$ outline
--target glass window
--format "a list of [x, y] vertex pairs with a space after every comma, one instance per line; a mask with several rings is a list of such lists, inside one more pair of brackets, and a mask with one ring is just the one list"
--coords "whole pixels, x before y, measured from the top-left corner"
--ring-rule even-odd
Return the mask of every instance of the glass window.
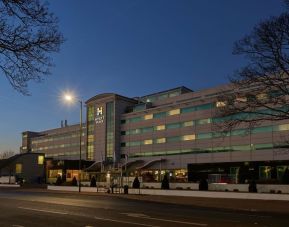
[[130, 146], [140, 146], [141, 144], [141, 142], [139, 141], [132, 141], [134, 142], [130, 142], [129, 145]]
[[159, 126], [155, 126], [155, 128], [153, 128], [157, 131], [164, 130], [166, 129], [166, 126], [164, 125], [157, 125]]
[[248, 134], [248, 130], [246, 129], [237, 129], [239, 130], [234, 130], [231, 132], [231, 136], [243, 136], [247, 134]]
[[278, 125], [274, 126], [274, 131], [282, 131], [289, 130], [289, 124], [281, 124], [283, 125]]
[[93, 142], [94, 140], [94, 135], [88, 135], [88, 142]]
[[144, 127], [146, 128], [142, 128], [142, 133], [153, 132], [154, 128], [152, 127]]
[[178, 136], [173, 136], [175, 137], [170, 137], [166, 138], [166, 141], [169, 142], [176, 142], [180, 141], [180, 138], [182, 137]]
[[273, 148], [273, 144], [269, 143], [267, 144], [251, 144], [252, 149], [259, 150], [265, 149], [269, 149]]
[[216, 101], [216, 106], [217, 108], [224, 107], [226, 106], [226, 102], [222, 101], [218, 101], [217, 103]]
[[208, 119], [202, 119], [196, 120], [196, 124], [199, 125], [208, 124], [212, 122], [212, 119], [210, 118], [206, 118]]
[[272, 126], [265, 126], [263, 127], [259, 127], [252, 129], [251, 133], [253, 134], [260, 133], [268, 132], [272, 132]]
[[185, 108], [181, 108], [181, 113], [188, 113], [193, 112], [197, 109], [194, 107], [187, 107]]
[[259, 169], [259, 178], [262, 179], [271, 179], [271, 167], [269, 166], [260, 166]]
[[166, 127], [168, 129], [174, 129], [182, 127], [181, 126], [181, 124], [179, 123], [170, 123], [172, 124], [167, 124]]
[[122, 142], [124, 143], [121, 143], [121, 147], [126, 147], [126, 143]]
[[87, 115], [87, 120], [89, 121], [93, 121], [94, 119], [94, 106], [88, 106]]
[[17, 174], [21, 174], [22, 172], [22, 164], [18, 163], [17, 163], [15, 167], [15, 173]]
[[43, 165], [44, 163], [44, 156], [43, 155], [39, 155], [38, 158], [38, 165]]
[[133, 117], [135, 118], [131, 118], [128, 120], [132, 123], [135, 123], [140, 121], [144, 119], [141, 117]]
[[207, 139], [212, 138], [212, 133], [210, 132], [208, 133], [202, 133], [196, 134], [196, 138], [199, 139]]
[[232, 150], [235, 151], [250, 151], [251, 149], [251, 147], [248, 143], [248, 145], [238, 145], [232, 146]]
[[125, 124], [126, 122], [126, 120], [124, 118], [122, 121], [121, 119], [121, 124]]
[[187, 122], [183, 122], [183, 127], [189, 127], [194, 125], [194, 121], [185, 121]]
[[162, 143], [166, 143], [166, 138], [157, 138], [155, 141], [155, 143], [159, 144]]
[[268, 99], [268, 95], [266, 93], [262, 93], [260, 94], [259, 94], [256, 96], [257, 100], [261, 100], [260, 101]]
[[176, 109], [168, 111], [168, 115], [171, 116], [172, 115], [176, 115], [180, 114], [180, 109]]
[[127, 135], [127, 131], [121, 131], [121, 135]]
[[190, 134], [192, 135], [183, 135], [182, 138], [183, 141], [195, 140], [195, 134]]
[[240, 103], [244, 102], [242, 103], [247, 102], [247, 98], [245, 97], [237, 97], [236, 100], [238, 102], [242, 102]]
[[106, 158], [109, 159], [114, 157], [114, 129], [115, 125], [114, 121], [115, 111], [114, 106], [114, 102], [109, 102], [107, 103], [106, 104]]
[[138, 129], [134, 129], [130, 130], [129, 134], [133, 135], [138, 134], [142, 133], [141, 132], [141, 129], [137, 128]]
[[209, 104], [205, 104], [197, 106], [196, 107], [196, 111], [203, 110], [207, 110], [213, 108], [213, 104], [211, 103], [207, 103]]
[[94, 130], [94, 124], [88, 124], [88, 132], [93, 132]]
[[153, 114], [148, 114], [144, 116], [144, 120], [154, 119], [153, 118]]
[[280, 181], [282, 179], [286, 169], [289, 167], [287, 166], [277, 166], [277, 177]]
[[164, 118], [166, 116], [166, 112], [159, 112], [161, 113], [157, 113], [153, 114], [153, 118]]
[[153, 140], [151, 139], [147, 139], [149, 140], [144, 140], [143, 144], [146, 145], [148, 145], [153, 143]]

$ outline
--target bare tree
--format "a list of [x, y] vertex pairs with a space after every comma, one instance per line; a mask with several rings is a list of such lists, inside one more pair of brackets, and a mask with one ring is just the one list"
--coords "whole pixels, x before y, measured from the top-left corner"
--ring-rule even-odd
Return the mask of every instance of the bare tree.
[[6, 150], [2, 152], [0, 152], [0, 159], [6, 159], [15, 155], [16, 153], [12, 150]]
[[220, 103], [217, 113], [218, 116], [227, 119], [223, 129], [229, 130], [234, 127], [242, 123], [246, 123], [251, 127], [263, 121], [276, 121], [289, 119], [289, 36], [289, 13], [284, 13], [277, 17], [273, 17], [257, 25], [250, 34], [246, 36], [235, 44], [233, 53], [239, 55], [244, 55], [248, 60], [248, 64], [236, 72], [232, 78], [230, 78], [231, 82], [229, 89], [225, 91], [217, 98]]
[[24, 0], [0, 0], [0, 68], [9, 81], [13, 88], [25, 95], [29, 94], [27, 87], [30, 80], [40, 82], [44, 76], [50, 74], [49, 70], [52, 65], [52, 59], [48, 56], [54, 52], [58, 52], [60, 46], [64, 39], [58, 28], [58, 21], [54, 14], [50, 13], [46, 4], [40, 2], [40, 0], [32, 0], [28, 1]]

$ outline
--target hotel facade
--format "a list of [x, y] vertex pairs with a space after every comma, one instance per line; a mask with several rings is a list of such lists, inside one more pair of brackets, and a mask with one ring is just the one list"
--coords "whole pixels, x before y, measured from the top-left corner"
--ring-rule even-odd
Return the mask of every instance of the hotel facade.
[[[248, 179], [269, 180], [280, 180], [285, 170], [289, 165], [289, 145], [288, 141], [289, 121], [264, 122], [250, 130], [246, 128], [239, 127], [226, 134], [218, 132], [217, 125], [226, 120], [216, 116], [216, 110], [225, 104], [216, 100], [221, 91], [230, 90], [230, 86], [221, 86], [216, 88], [193, 91], [185, 87], [180, 87], [140, 97], [130, 98], [112, 93], [99, 94], [86, 101], [86, 121], [83, 125], [82, 140], [82, 159], [92, 164], [86, 166], [84, 170], [97, 172], [120, 171], [129, 176], [141, 175], [144, 181], [159, 181], [165, 173], [169, 174], [171, 181], [182, 182], [196, 182], [203, 178], [209, 179], [210, 182], [219, 182], [242, 183]], [[45, 153], [46, 157], [55, 160], [79, 160], [79, 125], [68, 126], [65, 122], [63, 127], [39, 132], [26, 131], [22, 133], [22, 141], [21, 152], [38, 152]]]

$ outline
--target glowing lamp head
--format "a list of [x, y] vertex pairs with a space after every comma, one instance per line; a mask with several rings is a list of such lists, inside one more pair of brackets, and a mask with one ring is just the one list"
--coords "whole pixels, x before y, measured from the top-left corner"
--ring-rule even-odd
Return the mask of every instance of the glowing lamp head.
[[67, 94], [64, 96], [64, 99], [67, 101], [72, 101], [72, 99], [73, 99], [71, 95]]

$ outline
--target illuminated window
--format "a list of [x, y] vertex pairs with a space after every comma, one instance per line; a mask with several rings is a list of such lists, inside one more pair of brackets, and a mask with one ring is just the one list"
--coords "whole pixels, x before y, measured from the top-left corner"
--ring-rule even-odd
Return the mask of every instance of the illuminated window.
[[212, 119], [210, 118], [206, 118], [208, 119], [200, 119], [196, 121], [196, 124], [199, 125], [208, 124], [212, 122]]
[[166, 126], [164, 125], [159, 125], [155, 127], [155, 130], [160, 131], [161, 130], [165, 130], [166, 128]]
[[22, 172], [22, 164], [18, 163], [17, 162], [15, 170], [16, 174], [21, 174]]
[[154, 119], [153, 118], [153, 114], [148, 114], [144, 116], [144, 120]]
[[176, 109], [168, 111], [168, 114], [169, 116], [174, 115], [180, 114], [180, 109]]
[[192, 121], [186, 121], [188, 122], [183, 122], [183, 127], [187, 127], [195, 125], [194, 124], [194, 122]]
[[146, 140], [144, 140], [144, 145], [148, 145], [153, 143], [154, 142], [150, 139]]
[[268, 95], [264, 93], [262, 93], [257, 95], [256, 96], [257, 100], [264, 100], [268, 98]]
[[222, 101], [218, 101], [217, 103], [216, 101], [216, 106], [217, 108], [221, 107], [225, 107], [226, 106], [226, 102]]
[[94, 119], [94, 106], [88, 106], [87, 111], [87, 120], [89, 121], [93, 121]]
[[275, 127], [275, 131], [282, 131], [289, 130], [289, 124], [284, 124], [276, 126]]
[[237, 97], [236, 100], [238, 102], [247, 102], [247, 98], [245, 97]]
[[93, 142], [94, 140], [94, 135], [88, 135], [88, 142]]
[[25, 146], [23, 146], [22, 149], [25, 150], [28, 148]]
[[162, 143], [166, 143], [166, 138], [158, 138], [158, 140], [157, 138], [155, 142], [159, 144]]
[[182, 136], [182, 140], [184, 141], [195, 140], [195, 134], [190, 134], [192, 135], [186, 135]]
[[38, 155], [38, 165], [43, 165], [44, 163], [44, 156], [40, 155], [39, 157]]

